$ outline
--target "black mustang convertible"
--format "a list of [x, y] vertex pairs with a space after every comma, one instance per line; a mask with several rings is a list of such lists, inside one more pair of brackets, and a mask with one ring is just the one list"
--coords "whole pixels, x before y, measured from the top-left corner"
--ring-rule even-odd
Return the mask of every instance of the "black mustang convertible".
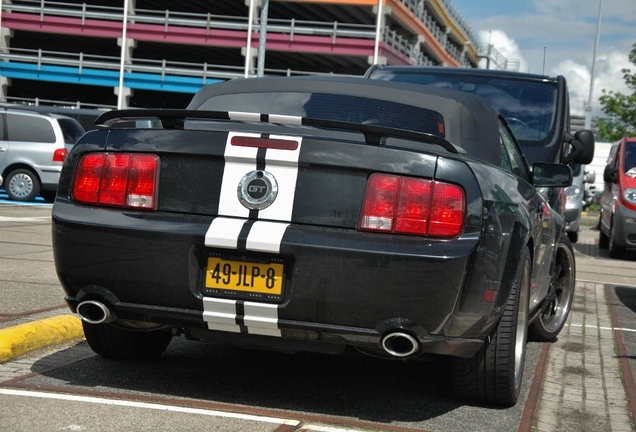
[[350, 346], [366, 354], [401, 359], [448, 356], [459, 395], [483, 402], [512, 406], [519, 396], [528, 334], [550, 340], [561, 330], [571, 306], [574, 264], [564, 270], [555, 258], [563, 222], [535, 188], [568, 186], [572, 176], [567, 166], [540, 163], [530, 170], [506, 121], [483, 100], [470, 94], [400, 83], [337, 77], [241, 79], [202, 88], [186, 110], [124, 110], [105, 113], [96, 121], [102, 128], [84, 134], [65, 162], [51, 218], [56, 268], [70, 308], [82, 317], [87, 342], [96, 353], [108, 358], [146, 358], [161, 355], [174, 335], [258, 348], [339, 354]]

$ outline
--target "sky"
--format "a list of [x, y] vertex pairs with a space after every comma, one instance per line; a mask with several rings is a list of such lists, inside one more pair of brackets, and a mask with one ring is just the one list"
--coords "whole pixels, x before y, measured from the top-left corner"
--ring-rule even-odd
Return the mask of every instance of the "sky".
[[[584, 115], [589, 96], [594, 48], [596, 37], [600, 0], [452, 0], [458, 11], [462, 14], [482, 43], [490, 44], [508, 59], [519, 59], [520, 65], [519, 71], [553, 76], [562, 75], [566, 77], [569, 86], [571, 111], [572, 115]], [[636, 0], [602, 0], [602, 9], [599, 44], [597, 49], [592, 107], [593, 116], [604, 116], [598, 99], [602, 94], [603, 89], [628, 94], [633, 93], [624, 82], [622, 69], [627, 68], [636, 73], [636, 66], [629, 62], [629, 54], [636, 41]]]

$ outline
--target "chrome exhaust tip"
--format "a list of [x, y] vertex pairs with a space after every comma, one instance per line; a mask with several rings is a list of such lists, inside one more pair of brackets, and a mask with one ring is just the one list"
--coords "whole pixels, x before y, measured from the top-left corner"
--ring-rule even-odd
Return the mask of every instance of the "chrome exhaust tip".
[[98, 324], [110, 322], [115, 320], [115, 316], [110, 311], [107, 306], [100, 302], [95, 300], [87, 300], [78, 304], [76, 310], [82, 320], [87, 323], [92, 324]]
[[381, 341], [381, 344], [384, 351], [392, 356], [400, 358], [405, 358], [413, 355], [417, 353], [419, 349], [419, 342], [416, 338], [409, 334], [404, 332], [392, 332], [383, 337]]

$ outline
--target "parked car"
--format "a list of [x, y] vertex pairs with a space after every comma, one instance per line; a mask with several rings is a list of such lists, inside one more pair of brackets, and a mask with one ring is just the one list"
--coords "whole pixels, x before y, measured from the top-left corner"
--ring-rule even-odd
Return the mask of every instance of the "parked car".
[[600, 248], [609, 248], [609, 255], [613, 258], [624, 258], [628, 247], [636, 247], [636, 137], [625, 137], [612, 145], [604, 173], [605, 186], [601, 200], [601, 206], [599, 244]]
[[[594, 155], [594, 138], [592, 133], [586, 130], [578, 131], [573, 137], [570, 133], [570, 116], [569, 95], [565, 78], [561, 76], [551, 77], [539, 75], [506, 71], [463, 68], [398, 66], [373, 66], [365, 73], [366, 78], [405, 82], [423, 85], [453, 89], [477, 95], [485, 99], [507, 119], [530, 165], [536, 162], [545, 162], [569, 164], [575, 172], [578, 166], [591, 163]], [[581, 177], [574, 175], [575, 184], [567, 190], [554, 188], [543, 191], [553, 209], [566, 219], [565, 231], [572, 243], [577, 241], [580, 223], [582, 195]]]
[[[530, 170], [505, 119], [481, 98], [454, 91], [348, 77], [288, 77], [229, 81], [204, 87], [185, 110], [124, 110], [103, 114], [97, 121], [107, 127], [86, 133], [72, 150], [62, 172], [51, 218], [55, 264], [70, 309], [81, 315], [88, 345], [106, 358], [148, 358], [161, 355], [174, 335], [247, 347], [340, 354], [349, 346], [370, 355], [403, 360], [439, 355], [451, 359], [457, 394], [483, 402], [512, 406], [520, 393], [528, 332], [539, 340], [553, 340], [563, 327], [572, 303], [575, 269], [571, 249], [557, 247], [562, 224], [536, 187], [564, 187], [571, 183], [571, 169], [563, 165], [538, 163]], [[558, 273], [553, 272], [556, 254], [565, 254]], [[151, 128], [159, 120], [164, 128]]]
[[59, 115], [0, 108], [0, 174], [4, 179], [4, 187], [10, 199], [20, 201], [33, 201], [39, 193], [46, 201], [53, 202], [63, 162], [76, 141], [84, 132], [82, 126], [74, 119]]
[[565, 232], [572, 243], [576, 243], [578, 240], [580, 228], [581, 215], [583, 211], [592, 202], [588, 195], [590, 190], [587, 186], [594, 183], [596, 178], [594, 170], [587, 170], [585, 165], [573, 163], [570, 166], [573, 172], [573, 184], [565, 189], [567, 199], [565, 206]]

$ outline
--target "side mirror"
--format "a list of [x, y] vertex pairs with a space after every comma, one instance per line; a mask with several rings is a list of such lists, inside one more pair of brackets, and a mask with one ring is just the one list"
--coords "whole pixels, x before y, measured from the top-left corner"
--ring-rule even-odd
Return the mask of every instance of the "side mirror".
[[618, 178], [618, 169], [612, 165], [607, 165], [604, 170], [604, 174], [603, 177], [605, 182], [614, 183], [616, 183]]
[[546, 187], [550, 188], [554, 187], [558, 188], [571, 186], [573, 177], [571, 168], [566, 165], [546, 163], [535, 163], [533, 166], [533, 184], [537, 187]]
[[596, 181], [596, 175], [595, 170], [586, 170], [584, 174], [584, 182], [587, 183], [595, 183]]
[[566, 133], [565, 141], [572, 146], [572, 150], [563, 160], [564, 165], [574, 162], [584, 165], [589, 164], [593, 161], [595, 143], [594, 136], [592, 132], [588, 130], [582, 130], [576, 132], [574, 136]]

